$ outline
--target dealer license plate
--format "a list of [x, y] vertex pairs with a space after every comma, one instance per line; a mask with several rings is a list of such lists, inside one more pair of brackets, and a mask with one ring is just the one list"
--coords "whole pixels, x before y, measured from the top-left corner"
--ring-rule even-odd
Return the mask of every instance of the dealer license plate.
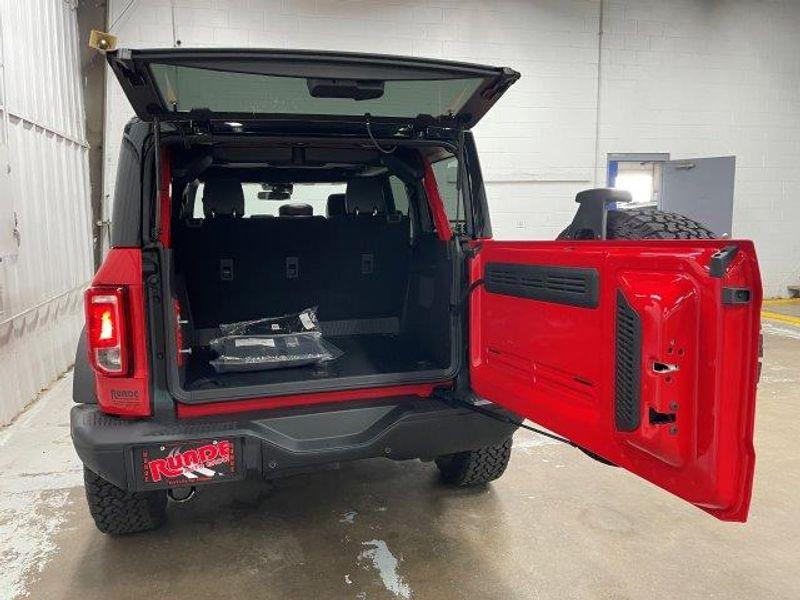
[[145, 488], [159, 488], [190, 485], [240, 479], [243, 471], [240, 461], [240, 447], [239, 440], [231, 439], [206, 439], [160, 444], [136, 448], [134, 457], [137, 465], [138, 475]]

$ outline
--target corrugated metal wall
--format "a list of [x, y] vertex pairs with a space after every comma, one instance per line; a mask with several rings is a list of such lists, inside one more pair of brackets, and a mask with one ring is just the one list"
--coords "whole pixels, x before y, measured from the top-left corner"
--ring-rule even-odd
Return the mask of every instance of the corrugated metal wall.
[[82, 322], [82, 291], [93, 273], [91, 242], [88, 160], [79, 64], [75, 3], [62, 0], [0, 0], [0, 171], [3, 153], [7, 156], [6, 177], [0, 177], [0, 218], [11, 215], [15, 227], [9, 244], [7, 229], [0, 232], [5, 238], [0, 265], [0, 425], [7, 423], [28, 403], [71, 365], [74, 359], [75, 344]]

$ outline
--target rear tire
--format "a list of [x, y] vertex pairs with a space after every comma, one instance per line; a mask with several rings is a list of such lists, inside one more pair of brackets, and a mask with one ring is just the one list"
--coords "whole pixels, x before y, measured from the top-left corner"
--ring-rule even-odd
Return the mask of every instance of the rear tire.
[[[676, 213], [664, 212], [651, 208], [642, 208], [629, 210], [610, 210], [607, 215], [607, 239], [712, 239], [717, 236], [701, 224], [687, 217]], [[556, 239], [582, 239], [575, 236], [570, 225]]]
[[509, 461], [511, 453], [512, 441], [510, 437], [503, 443], [474, 450], [440, 457], [435, 460], [437, 466], [440, 470], [442, 481], [450, 485], [464, 487], [484, 485], [499, 478], [505, 471]]
[[148, 531], [160, 527], [166, 520], [167, 495], [165, 491], [143, 492], [130, 492], [120, 488], [84, 467], [84, 481], [87, 500], [90, 512], [98, 529], [105, 534], [127, 534]]

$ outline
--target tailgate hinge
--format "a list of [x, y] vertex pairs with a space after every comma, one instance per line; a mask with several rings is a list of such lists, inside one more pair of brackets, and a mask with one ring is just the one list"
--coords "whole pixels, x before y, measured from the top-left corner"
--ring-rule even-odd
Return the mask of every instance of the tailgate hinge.
[[466, 258], [471, 259], [476, 257], [480, 251], [482, 247], [482, 243], [478, 242], [473, 246], [469, 246], [471, 239], [465, 236], [461, 236], [459, 239], [460, 244], [462, 253]]

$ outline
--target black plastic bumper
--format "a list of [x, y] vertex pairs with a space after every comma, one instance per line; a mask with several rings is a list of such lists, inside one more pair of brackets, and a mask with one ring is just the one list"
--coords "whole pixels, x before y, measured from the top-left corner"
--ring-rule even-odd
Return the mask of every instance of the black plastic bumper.
[[[240, 464], [245, 476], [271, 478], [326, 464], [381, 456], [397, 460], [434, 457], [500, 443], [515, 431], [514, 426], [464, 408], [455, 408], [435, 399], [397, 398], [390, 402], [350, 404], [346, 407], [338, 406], [275, 410], [246, 418], [212, 418], [165, 422], [151, 420], [129, 421], [106, 415], [94, 405], [76, 405], [71, 412], [71, 432], [75, 449], [85, 466], [121, 488], [136, 491], [145, 490], [143, 478], [135, 466], [135, 449], [145, 446], [218, 438], [237, 440], [240, 445]], [[500, 411], [489, 404], [482, 407]]]

